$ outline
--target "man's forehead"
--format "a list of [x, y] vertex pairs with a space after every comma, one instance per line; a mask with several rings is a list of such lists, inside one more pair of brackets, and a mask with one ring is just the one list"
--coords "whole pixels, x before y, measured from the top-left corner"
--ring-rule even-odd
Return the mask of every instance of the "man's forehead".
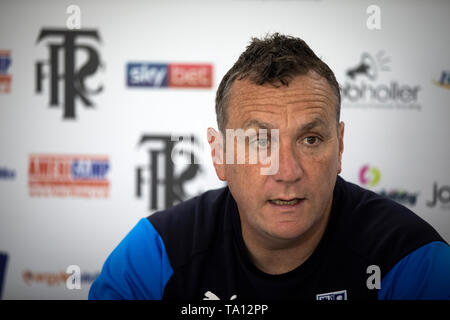
[[284, 85], [279, 81], [271, 82], [267, 82], [261, 85], [255, 83], [247, 77], [241, 80], [237, 79], [234, 81], [231, 89], [231, 93], [239, 96], [243, 94], [249, 95], [253, 95], [267, 92], [268, 94], [273, 93], [277, 93], [281, 94], [291, 90], [291, 88], [297, 88], [307, 90], [312, 90], [316, 89], [320, 90], [324, 90], [328, 89], [331, 95], [333, 91], [327, 80], [315, 72], [311, 71], [303, 75], [298, 75], [290, 79], [288, 85]]
[[[309, 74], [302, 76], [298, 76], [291, 80], [288, 86], [281, 85], [277, 88], [271, 84], [258, 85], [252, 82], [248, 79], [236, 80], [232, 88], [229, 103], [233, 110], [228, 111], [239, 117], [243, 117], [248, 118], [248, 113], [260, 113], [258, 112], [270, 113], [274, 115], [285, 113], [290, 109], [291, 111], [298, 112], [315, 109], [315, 111], [322, 109], [323, 112], [328, 113], [335, 111], [336, 98], [331, 88], [326, 80], [319, 76]], [[299, 108], [290, 108], [290, 106], [295, 106]]]

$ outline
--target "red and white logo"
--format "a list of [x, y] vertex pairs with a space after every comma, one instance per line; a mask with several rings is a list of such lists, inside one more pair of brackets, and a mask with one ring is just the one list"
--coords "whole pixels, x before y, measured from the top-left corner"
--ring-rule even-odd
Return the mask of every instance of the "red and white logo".
[[168, 77], [168, 87], [204, 88], [211, 88], [213, 84], [212, 74], [213, 70], [212, 65], [208, 64], [176, 64], [172, 63], [168, 65], [169, 72]]
[[97, 197], [104, 198], [109, 196], [109, 189], [110, 183], [106, 176], [110, 169], [108, 156], [76, 155], [33, 154], [29, 158], [28, 180], [30, 196], [59, 197], [79, 197], [86, 198]]

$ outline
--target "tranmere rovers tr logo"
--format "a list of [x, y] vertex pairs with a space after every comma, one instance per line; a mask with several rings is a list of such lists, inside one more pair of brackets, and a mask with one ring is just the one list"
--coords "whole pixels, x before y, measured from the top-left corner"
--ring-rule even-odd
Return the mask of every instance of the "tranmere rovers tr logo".
[[[135, 171], [136, 191], [135, 195], [139, 198], [146, 197], [149, 201], [149, 211], [160, 210], [168, 208], [195, 195], [188, 190], [187, 184], [195, 181], [199, 174], [203, 171], [199, 163], [199, 142], [193, 135], [177, 138], [170, 135], [143, 135], [137, 145], [140, 150], [144, 149], [148, 152], [147, 164], [137, 166]], [[183, 163], [176, 163], [175, 159], [180, 154], [189, 159], [184, 159]]]
[[[48, 81], [49, 104], [51, 108], [57, 108], [62, 102], [63, 106], [63, 119], [74, 119], [76, 116], [75, 107], [76, 101], [80, 101], [87, 107], [93, 107], [93, 103], [89, 98], [90, 95], [100, 93], [103, 89], [102, 84], [93, 89], [88, 87], [86, 83], [89, 78], [93, 76], [101, 65], [98, 51], [90, 43], [101, 41], [97, 30], [83, 30], [49, 29], [42, 29], [37, 39], [37, 44], [46, 39], [50, 39], [47, 45], [48, 51], [48, 59], [37, 61], [35, 65], [36, 93], [41, 94], [44, 90], [44, 80]], [[60, 101], [61, 89], [64, 95]], [[85, 39], [85, 43], [79, 42]], [[85, 58], [81, 60], [83, 53]], [[78, 64], [84, 60], [84, 64]]]

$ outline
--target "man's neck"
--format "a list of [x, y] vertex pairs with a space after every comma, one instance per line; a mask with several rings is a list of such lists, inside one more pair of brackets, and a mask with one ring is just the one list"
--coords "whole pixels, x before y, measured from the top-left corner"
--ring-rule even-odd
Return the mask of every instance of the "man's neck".
[[306, 232], [298, 238], [289, 240], [281, 239], [276, 240], [261, 236], [256, 236], [252, 233], [243, 225], [242, 228], [243, 238], [248, 250], [253, 263], [262, 271], [269, 274], [282, 274], [293, 270], [303, 264], [312, 254], [318, 245], [326, 229], [328, 223], [331, 210], [331, 201], [325, 214]]

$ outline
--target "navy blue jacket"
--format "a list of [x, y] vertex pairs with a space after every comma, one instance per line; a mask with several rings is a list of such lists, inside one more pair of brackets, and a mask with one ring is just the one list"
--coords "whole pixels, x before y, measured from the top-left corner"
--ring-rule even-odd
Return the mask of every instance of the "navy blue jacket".
[[[450, 247], [430, 225], [407, 208], [391, 200], [346, 181], [338, 176], [333, 194], [333, 201], [329, 222], [323, 236], [313, 254], [299, 267], [285, 274], [272, 275], [262, 272], [251, 261], [242, 237], [239, 214], [236, 203], [227, 187], [210, 191], [164, 211], [157, 212], [139, 221], [106, 260], [101, 273], [92, 285], [89, 294], [89, 299], [161, 299], [184, 300], [218, 299], [225, 300], [276, 300], [280, 299], [301, 300], [334, 299], [450, 299]], [[377, 274], [368, 266], [377, 266], [380, 272], [381, 288], [374, 288], [367, 283], [374, 284], [372, 275]]]

